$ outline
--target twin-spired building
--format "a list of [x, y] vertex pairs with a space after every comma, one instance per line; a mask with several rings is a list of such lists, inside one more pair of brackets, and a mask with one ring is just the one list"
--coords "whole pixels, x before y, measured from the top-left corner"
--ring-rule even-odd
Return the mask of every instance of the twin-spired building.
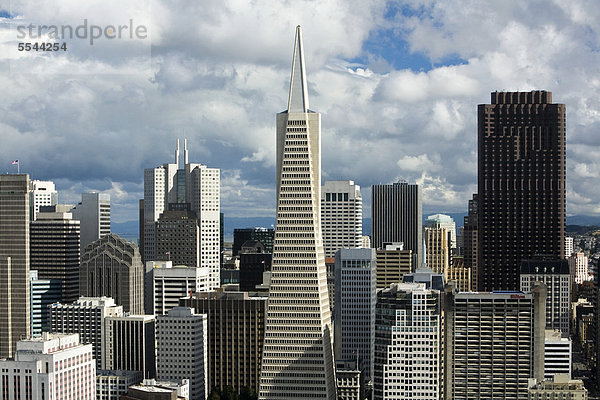
[[[209, 288], [214, 290], [220, 286], [220, 170], [216, 168], [209, 168], [205, 165], [188, 162], [187, 141], [184, 140], [183, 164], [180, 160], [179, 140], [175, 155], [175, 162], [144, 170], [144, 199], [140, 203], [140, 231], [140, 247], [143, 261], [171, 260], [178, 264], [194, 264], [190, 267], [208, 267], [210, 271]], [[188, 254], [179, 246], [194, 247], [193, 258], [176, 259], [179, 254]], [[178, 237], [194, 237], [194, 243], [183, 243], [173, 239], [173, 235], [181, 235]]]
[[296, 32], [288, 106], [287, 110], [277, 114], [277, 222], [275, 234], [271, 282], [268, 302], [260, 380], [259, 399], [333, 399], [337, 398], [332, 348], [332, 329], [326, 271], [320, 220], [321, 164], [320, 114], [309, 110], [301, 31], [298, 25]]

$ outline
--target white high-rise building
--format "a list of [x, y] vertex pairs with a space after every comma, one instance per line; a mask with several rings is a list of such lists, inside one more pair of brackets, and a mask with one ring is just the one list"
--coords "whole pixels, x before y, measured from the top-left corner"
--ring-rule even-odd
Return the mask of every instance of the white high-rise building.
[[574, 251], [574, 238], [572, 237], [565, 237], [565, 252], [564, 256], [565, 258], [569, 258], [572, 254]]
[[348, 181], [326, 181], [322, 187], [321, 198], [321, 224], [325, 257], [334, 257], [336, 251], [342, 248], [357, 248], [361, 247], [362, 241], [362, 197], [359, 186], [349, 179]]
[[588, 258], [582, 251], [577, 253], [573, 253], [569, 259], [569, 265], [572, 276], [576, 284], [582, 284], [583, 282], [591, 280], [591, 277], [589, 273], [588, 262]]
[[205, 400], [208, 395], [208, 359], [207, 314], [195, 314], [193, 308], [185, 307], [175, 307], [169, 311], [167, 315], [158, 316], [157, 321], [157, 380], [180, 381], [186, 379], [190, 381], [190, 400]]
[[301, 31], [298, 25], [296, 32], [288, 108], [277, 115], [277, 223], [275, 234], [273, 262], [265, 329], [265, 336], [260, 378], [259, 400], [313, 399], [336, 399], [336, 384], [332, 345], [332, 329], [327, 282], [327, 275], [320, 224], [321, 158], [320, 114], [309, 110]]
[[92, 344], [94, 357], [97, 363], [97, 369], [105, 369], [106, 361], [104, 351], [107, 345], [104, 332], [105, 326], [105, 321], [107, 317], [117, 317], [123, 315], [123, 307], [115, 304], [114, 299], [107, 297], [80, 297], [77, 301], [71, 304], [67, 304], [55, 303], [50, 306], [50, 326], [52, 332], [61, 333], [78, 333], [82, 343]]
[[543, 282], [547, 287], [546, 310], [546, 329], [553, 329], [561, 331], [565, 337], [569, 337], [570, 331], [570, 313], [572, 281], [568, 261], [562, 259], [546, 258], [543, 256], [538, 256], [528, 260], [522, 260], [520, 274], [520, 289], [524, 292], [530, 292], [536, 282]]
[[197, 293], [209, 291], [209, 286], [210, 272], [208, 267], [203, 267], [173, 266], [171, 261], [148, 261], [146, 264], [146, 271], [151, 270], [152, 276], [153, 288], [152, 292], [153, 298], [153, 307], [152, 314], [157, 315], [162, 315], [166, 314], [173, 308], [179, 306], [179, 298], [189, 296], [191, 292]]
[[545, 330], [545, 341], [544, 374], [544, 378], [548, 380], [552, 379], [555, 374], [566, 374], [570, 379], [571, 375], [572, 355], [572, 343], [569, 337], [563, 337], [560, 331], [556, 330]]
[[89, 192], [82, 194], [82, 201], [71, 210], [72, 218], [80, 221], [80, 232], [81, 238], [80, 243], [81, 253], [83, 253], [87, 245], [111, 233], [110, 194], [106, 193]]
[[398, 283], [378, 293], [377, 298], [375, 325], [374, 400], [426, 399], [435, 400], [440, 399], [442, 380], [440, 294], [438, 290], [426, 289], [425, 283]]
[[81, 344], [77, 334], [55, 334], [43, 333], [44, 336], [17, 342], [17, 348], [14, 358], [9, 360], [0, 360], [0, 392], [3, 399], [50, 400], [96, 400], [96, 367], [92, 352], [92, 344]]
[[166, 255], [157, 253], [156, 224], [163, 212], [176, 210], [191, 211], [195, 213], [200, 230], [200, 264], [193, 267], [208, 267], [210, 271], [210, 288], [214, 289], [220, 287], [220, 168], [210, 168], [201, 164], [193, 164], [188, 162], [187, 140], [184, 140], [184, 151], [183, 164], [180, 163], [179, 139], [175, 156], [175, 163], [167, 163], [155, 168], [145, 169], [144, 174], [143, 229], [140, 233], [140, 245], [143, 261], [160, 260]]
[[30, 220], [35, 221], [41, 206], [52, 206], [58, 204], [58, 193], [56, 190], [54, 182], [48, 181], [33, 180], [29, 182], [30, 212]]

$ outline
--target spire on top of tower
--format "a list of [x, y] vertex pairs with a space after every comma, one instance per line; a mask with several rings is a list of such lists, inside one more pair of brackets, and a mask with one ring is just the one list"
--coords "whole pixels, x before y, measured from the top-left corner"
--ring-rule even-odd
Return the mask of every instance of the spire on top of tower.
[[308, 101], [306, 77], [304, 61], [301, 26], [299, 24], [296, 29], [296, 33], [292, 66], [288, 106], [288, 113], [293, 112], [308, 112]]

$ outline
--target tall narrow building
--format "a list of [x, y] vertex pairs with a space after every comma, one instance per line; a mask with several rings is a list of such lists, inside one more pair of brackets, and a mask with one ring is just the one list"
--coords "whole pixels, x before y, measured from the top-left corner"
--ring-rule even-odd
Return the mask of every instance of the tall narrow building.
[[12, 175], [0, 175], [0, 358], [13, 357], [18, 341], [29, 336], [30, 330], [30, 286], [29, 282], [30, 256], [29, 222], [30, 218], [29, 195], [29, 174], [16, 174]]
[[333, 361], [331, 319], [323, 245], [320, 226], [321, 157], [320, 114], [308, 109], [307, 86], [304, 63], [301, 29], [298, 25], [296, 32], [288, 106], [287, 110], [277, 114], [277, 224], [275, 234], [274, 253], [266, 322], [260, 382], [259, 399], [337, 399], [334, 365]]
[[566, 176], [565, 171], [566, 105], [552, 103], [552, 93], [544, 91], [525, 92], [492, 92], [490, 104], [480, 104], [478, 108], [478, 281], [479, 291], [519, 290], [519, 270], [522, 260], [531, 258], [535, 253], [564, 258], [566, 219], [565, 192]]
[[400, 182], [387, 185], [372, 185], [372, 247], [377, 249], [384, 247], [385, 243], [402, 242], [405, 250], [412, 250], [413, 258], [413, 265], [419, 266], [423, 263], [422, 240], [422, 202], [421, 187], [416, 184], [409, 184], [405, 182]]
[[[144, 200], [140, 204], [140, 219], [144, 221], [140, 225], [140, 250], [143, 262], [167, 259], [165, 253], [180, 252], [181, 243], [168, 239], [171, 234], [183, 234], [186, 228], [182, 218], [197, 222], [199, 232], [194, 239], [196, 264], [189, 266], [210, 268], [210, 288], [214, 289], [220, 287], [220, 170], [216, 168], [209, 168], [205, 165], [188, 162], [187, 140], [184, 140], [183, 162], [180, 161], [179, 140], [175, 154], [175, 163], [166, 163], [155, 168], [144, 169]], [[182, 217], [177, 227], [168, 228], [177, 215], [168, 215], [175, 211], [181, 211]], [[165, 213], [162, 226], [158, 221]], [[176, 246], [178, 249], [169, 250], [170, 245]]]
[[87, 193], [82, 193], [82, 201], [79, 203], [70, 211], [74, 220], [80, 220], [80, 246], [82, 250], [89, 244], [111, 233], [110, 198], [110, 194], [106, 193], [89, 192]]
[[354, 181], [348, 180], [346, 181], [326, 181], [322, 187], [321, 210], [321, 219], [325, 256], [328, 257], [334, 257], [337, 251], [343, 248], [360, 248], [362, 244], [362, 196], [360, 190], [360, 186], [355, 184]]

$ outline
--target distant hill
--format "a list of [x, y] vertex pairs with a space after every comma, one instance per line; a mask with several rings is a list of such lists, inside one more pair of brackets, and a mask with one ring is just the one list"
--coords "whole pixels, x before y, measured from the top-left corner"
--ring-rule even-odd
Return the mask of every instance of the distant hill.
[[[269, 228], [275, 225], [275, 217], [227, 217], [225, 214], [224, 221], [224, 230], [225, 240], [230, 241], [233, 237], [233, 230], [237, 228], [262, 227]], [[567, 217], [567, 231], [574, 233], [584, 233], [593, 229], [589, 227], [595, 227], [600, 230], [600, 216], [573, 215]], [[138, 237], [139, 226], [137, 220], [133, 220], [120, 223], [112, 222], [111, 227], [112, 232], [130, 240]], [[457, 228], [463, 225], [463, 219], [466, 213], [446, 213], [453, 218], [456, 224]], [[371, 218], [363, 218], [363, 235], [371, 235]], [[432, 215], [433, 213], [423, 214], [423, 222], [428, 215]]]

